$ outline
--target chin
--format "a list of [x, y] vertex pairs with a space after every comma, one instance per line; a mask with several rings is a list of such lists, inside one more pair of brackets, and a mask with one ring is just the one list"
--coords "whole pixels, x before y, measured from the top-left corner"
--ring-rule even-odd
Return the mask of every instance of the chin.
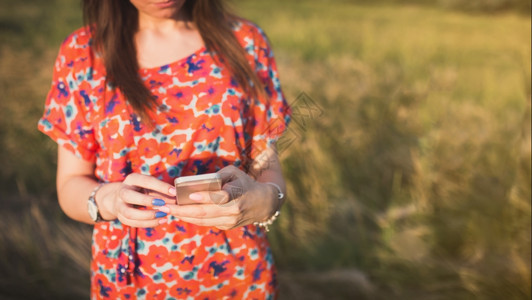
[[131, 0], [131, 3], [136, 7], [140, 14], [159, 19], [170, 19], [175, 18], [178, 14], [185, 1], [186, 0], [160, 0], [156, 2], [149, 1], [143, 0]]

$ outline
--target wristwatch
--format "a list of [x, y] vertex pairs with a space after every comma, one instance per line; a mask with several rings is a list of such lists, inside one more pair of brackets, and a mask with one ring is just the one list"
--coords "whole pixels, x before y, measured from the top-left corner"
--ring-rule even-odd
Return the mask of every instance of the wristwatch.
[[95, 200], [95, 196], [97, 192], [103, 185], [103, 183], [97, 186], [91, 193], [88, 199], [88, 211], [89, 215], [94, 222], [99, 222], [103, 221], [103, 218], [102, 218]]

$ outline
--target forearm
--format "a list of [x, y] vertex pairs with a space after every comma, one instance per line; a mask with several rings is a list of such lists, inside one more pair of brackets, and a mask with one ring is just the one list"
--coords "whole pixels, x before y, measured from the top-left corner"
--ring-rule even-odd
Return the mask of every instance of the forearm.
[[[282, 174], [282, 170], [281, 166], [280, 161], [274, 149], [269, 149], [257, 157], [251, 169], [251, 174], [257, 182], [264, 183], [273, 183], [279, 187], [281, 191], [280, 192], [285, 195], [286, 193], [286, 186], [285, 181]], [[273, 189], [273, 195], [276, 199], [279, 191], [277, 187], [271, 186], [271, 189]], [[278, 202], [278, 208], [280, 208], [284, 202], [284, 197]]]
[[[57, 189], [59, 204], [66, 215], [75, 220], [85, 223], [92, 224], [94, 223], [90, 217], [88, 211], [88, 199], [90, 195], [98, 185], [97, 179], [94, 176], [94, 163], [80, 159], [68, 150], [62, 147], [58, 147], [58, 164], [56, 185]], [[112, 214], [113, 204], [112, 197], [121, 183], [113, 183], [111, 184], [106, 184], [99, 190], [95, 196], [95, 200], [103, 219], [108, 220], [116, 218], [116, 214]]]
[[[90, 195], [99, 184], [93, 177], [82, 175], [77, 175], [67, 178], [61, 186], [58, 186], [58, 193], [59, 203], [63, 211], [71, 218], [78, 221], [89, 224], [94, 224], [88, 213], [88, 199]], [[98, 190], [95, 196], [95, 201], [98, 207], [101, 216], [103, 220], [111, 220], [117, 218], [113, 213], [112, 200], [108, 197], [114, 197], [114, 194], [121, 184], [122, 183], [107, 183]]]
[[92, 177], [84, 175], [72, 175], [65, 179], [58, 181], [57, 188], [59, 203], [64, 213], [71, 218], [77, 221], [89, 224], [94, 224], [88, 213], [88, 198], [91, 193], [98, 185], [97, 181]]

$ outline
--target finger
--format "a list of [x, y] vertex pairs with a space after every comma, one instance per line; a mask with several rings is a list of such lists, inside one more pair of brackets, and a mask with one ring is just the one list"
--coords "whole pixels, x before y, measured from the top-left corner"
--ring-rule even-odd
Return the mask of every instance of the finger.
[[214, 204], [219, 205], [227, 203], [230, 199], [230, 198], [229, 194], [225, 191], [223, 190], [219, 190], [221, 191], [215, 191], [195, 192], [190, 194], [189, 196], [190, 202], [187, 203], [191, 202], [195, 204]]
[[168, 196], [168, 195], [153, 191], [147, 191], [146, 194], [154, 198], [155, 199], [161, 199], [166, 202], [164, 203], [173, 204], [177, 204], [176, 196]]
[[173, 186], [152, 176], [145, 175], [136, 173], [132, 173], [125, 178], [124, 183], [125, 184], [146, 189], [163, 194], [170, 196], [175, 196], [175, 192], [173, 194], [172, 191], [176, 191]]
[[237, 204], [234, 200], [224, 205], [209, 204], [175, 205], [167, 205], [160, 209], [168, 209], [169, 213], [178, 218], [202, 218], [202, 219], [239, 215], [239, 209]]
[[121, 200], [128, 204], [143, 206], [147, 207], [156, 206], [162, 206], [166, 204], [175, 204], [175, 198], [169, 197], [161, 197], [151, 196], [140, 192], [130, 188], [124, 187], [119, 192], [119, 196]]
[[222, 190], [226, 192], [228, 195], [228, 201], [235, 200], [240, 198], [244, 195], [245, 191], [244, 187], [243, 187], [241, 182], [239, 180], [235, 181], [229, 182], [223, 185]]
[[179, 220], [189, 223], [194, 224], [200, 226], [204, 226], [217, 227], [224, 230], [230, 229], [239, 226], [239, 219], [235, 216], [222, 216], [224, 217], [208, 218], [209, 219], [201, 218], [182, 218]]
[[157, 210], [138, 209], [130, 205], [121, 205], [117, 211], [117, 215], [129, 220], [152, 220], [162, 216], [163, 213]]
[[142, 220], [128, 219], [124, 217], [119, 218], [119, 220], [122, 224], [127, 225], [132, 227], [143, 228], [153, 228], [168, 222], [167, 218], [154, 219], [150, 220]]
[[244, 184], [245, 180], [248, 175], [241, 170], [233, 166], [228, 166], [218, 171], [223, 183], [222, 189], [227, 192], [229, 196], [229, 200], [237, 199], [243, 196], [245, 192]]
[[223, 168], [217, 172], [219, 174], [222, 181], [222, 185], [228, 182], [236, 180], [241, 174], [242, 176], [243, 171], [232, 165], [230, 165]]
[[118, 209], [117, 217], [120, 221], [122, 223], [129, 226], [143, 228], [154, 227], [168, 222], [167, 214], [163, 212], [154, 210], [145, 210], [137, 209], [128, 205], [124, 204]]

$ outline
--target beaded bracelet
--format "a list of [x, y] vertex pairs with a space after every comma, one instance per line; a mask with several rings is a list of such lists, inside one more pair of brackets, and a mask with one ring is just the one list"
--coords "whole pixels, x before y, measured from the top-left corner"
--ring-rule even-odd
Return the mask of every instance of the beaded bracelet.
[[[270, 218], [262, 222], [254, 222], [253, 225], [258, 226], [264, 228], [266, 232], [269, 232], [269, 226], [273, 224], [273, 223], [277, 218], [280, 214], [280, 210], [277, 210]], [[274, 186], [278, 191], [278, 199], [281, 200], [284, 198], [284, 194], [282, 192], [281, 188], [276, 184], [272, 182], [265, 182], [265, 184], [268, 184]]]

